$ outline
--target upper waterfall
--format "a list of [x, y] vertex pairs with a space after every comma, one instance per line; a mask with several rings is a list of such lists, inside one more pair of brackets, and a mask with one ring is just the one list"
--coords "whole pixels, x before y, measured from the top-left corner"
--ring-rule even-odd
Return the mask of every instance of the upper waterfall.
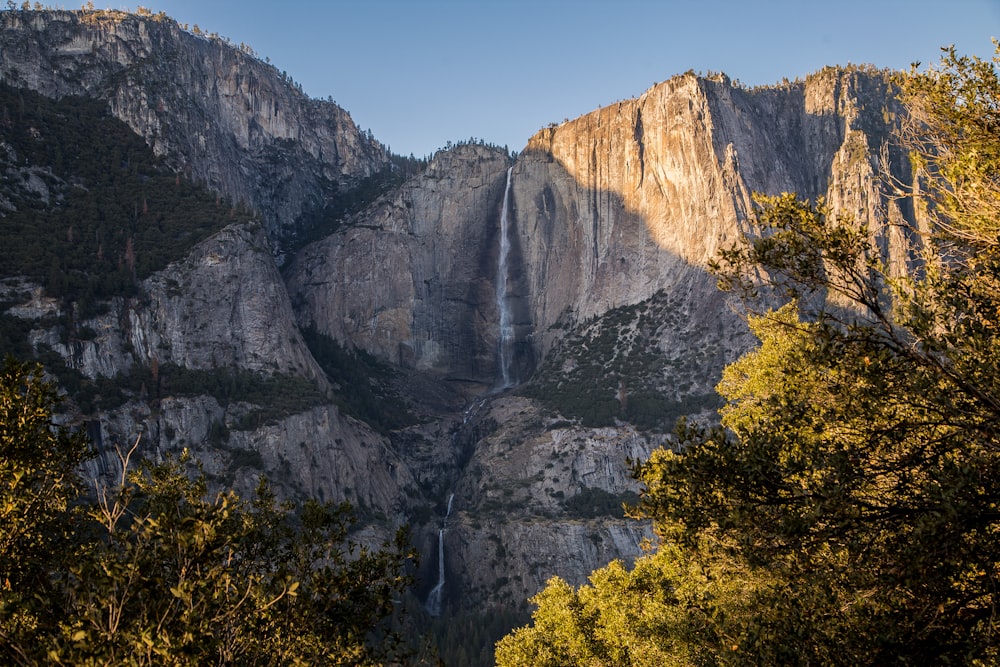
[[512, 387], [516, 379], [512, 375], [514, 333], [513, 318], [508, 298], [509, 262], [510, 249], [509, 226], [509, 202], [512, 174], [512, 167], [508, 167], [506, 174], [506, 183], [500, 220], [500, 246], [496, 282], [496, 299], [499, 316], [498, 359], [501, 373], [499, 389]]

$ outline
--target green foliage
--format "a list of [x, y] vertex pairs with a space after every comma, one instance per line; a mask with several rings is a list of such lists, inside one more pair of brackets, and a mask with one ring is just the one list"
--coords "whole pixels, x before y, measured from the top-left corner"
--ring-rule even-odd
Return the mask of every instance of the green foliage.
[[130, 377], [130, 387], [135, 388], [138, 379], [140, 391], [143, 386], [148, 387], [150, 397], [211, 395], [223, 406], [236, 402], [250, 403], [254, 407], [232, 427], [236, 430], [252, 430], [327, 402], [323, 392], [312, 382], [298, 375], [278, 373], [264, 374], [237, 368], [220, 368], [209, 370], [189, 369], [171, 364], [163, 364], [154, 377], [150, 369], [136, 370]]
[[145, 665], [370, 664], [403, 659], [396, 651], [400, 644], [382, 629], [400, 592], [411, 582], [404, 567], [411, 554], [402, 532], [377, 551], [351, 542], [347, 537], [351, 519], [350, 507], [308, 501], [297, 509], [279, 504], [264, 484], [249, 503], [230, 491], [210, 497], [203, 477], [190, 478], [183, 473], [183, 460], [129, 470], [129, 455], [122, 455], [123, 478], [115, 486], [98, 485], [95, 501], [82, 499], [75, 471], [86, 451], [80, 439], [51, 424], [54, 388], [40, 379], [40, 370], [9, 363], [0, 376], [0, 442], [3, 448], [0, 549], [0, 654], [6, 664], [42, 665], [123, 664]]
[[312, 382], [298, 375], [278, 373], [266, 374], [238, 368], [191, 369], [171, 364], [158, 364], [154, 367], [134, 367], [128, 374], [92, 379], [65, 365], [58, 354], [44, 347], [39, 350], [38, 358], [57, 379], [69, 398], [74, 401], [82, 414], [117, 409], [130, 400], [154, 402], [167, 397], [213, 396], [223, 407], [235, 402], [244, 402], [254, 406], [233, 426], [237, 430], [252, 430], [327, 402], [323, 392]]
[[995, 196], [1000, 170], [1000, 142], [997, 137], [997, 128], [1000, 124], [1000, 78], [996, 75], [1000, 62], [1000, 45], [992, 60], [958, 56], [953, 46], [947, 49], [940, 65], [922, 73], [915, 68], [900, 80], [909, 114], [904, 137], [924, 189], [922, 195], [925, 211], [933, 217], [939, 234], [950, 236], [957, 244], [988, 245], [996, 244], [1000, 230], [1000, 203]]
[[705, 380], [698, 375], [704, 366], [722, 354], [716, 346], [691, 343], [691, 351], [670, 355], [659, 349], [657, 342], [665, 329], [679, 330], [682, 317], [675, 301], [663, 291], [636, 305], [618, 307], [566, 335], [549, 354], [522, 393], [541, 402], [554, 412], [578, 420], [587, 427], [612, 426], [618, 419], [647, 430], [669, 430], [678, 417], [719, 407], [715, 392], [694, 392], [691, 387]]
[[72, 503], [83, 487], [76, 470], [87, 457], [86, 443], [82, 438], [52, 424], [51, 408], [56, 402], [56, 389], [44, 380], [41, 367], [18, 363], [9, 357], [0, 371], [0, 638], [15, 636], [32, 639], [37, 628], [58, 605], [52, 598], [58, 587], [51, 574], [72, 542], [74, 528]]
[[523, 604], [521, 609], [516, 606], [499, 606], [483, 611], [459, 611], [428, 620], [429, 634], [435, 645], [441, 662], [448, 667], [494, 667], [494, 643], [517, 626], [524, 623], [528, 617], [528, 613]]
[[183, 256], [194, 245], [232, 222], [251, 220], [249, 213], [236, 209], [164, 167], [143, 140], [124, 123], [113, 118], [100, 101], [70, 97], [52, 100], [33, 92], [0, 84], [0, 138], [8, 148], [0, 158], [0, 167], [5, 173], [0, 193], [14, 208], [3, 212], [4, 222], [0, 236], [0, 269], [5, 276], [22, 275], [41, 283], [48, 294], [78, 304], [82, 316], [93, 314], [99, 300], [134, 293], [138, 282]]
[[[832, 607], [828, 588], [808, 582], [803, 588], [794, 587], [766, 567], [750, 568], [744, 560], [730, 556], [727, 547], [708, 537], [699, 544], [661, 544], [655, 552], [639, 558], [630, 570], [616, 560], [592, 573], [588, 584], [575, 589], [559, 578], [553, 578], [532, 601], [536, 607], [531, 624], [518, 629], [496, 644], [497, 667], [523, 667], [581, 665], [592, 667], [644, 667], [704, 665], [859, 665], [832, 640], [823, 652], [808, 644]], [[836, 638], [846, 646], [852, 638], [849, 632]]]
[[373, 357], [362, 350], [349, 351], [332, 338], [311, 327], [302, 331], [303, 337], [312, 354], [335, 388], [335, 402], [347, 412], [383, 433], [415, 424], [418, 420], [409, 410], [397, 391], [392, 388], [393, 371]]
[[617, 560], [591, 574], [589, 585], [575, 589], [557, 576], [550, 580], [545, 589], [531, 599], [537, 610], [532, 615], [532, 624], [518, 629], [496, 644], [496, 667], [562, 667], [568, 665], [586, 665], [590, 667], [661, 667], [699, 664], [708, 653], [699, 650], [706, 640], [720, 641], [704, 631], [714, 595], [732, 595], [724, 578], [714, 576], [699, 564], [694, 563], [680, 550], [662, 547], [658, 552], [638, 559], [632, 569], [627, 569]]
[[31, 322], [15, 316], [4, 313], [0, 315], [0, 354], [10, 355], [20, 359], [31, 358], [32, 350], [29, 340], [29, 336], [31, 329]]
[[[722, 253], [716, 266], [722, 287], [742, 291], [759, 347], [727, 368], [718, 388], [725, 400], [720, 428], [679, 423], [671, 449], [659, 449], [634, 471], [645, 487], [639, 511], [653, 520], [661, 541], [657, 554], [675, 567], [648, 579], [645, 559], [630, 572], [611, 566], [595, 573], [590, 586], [577, 590], [555, 581], [538, 598], [534, 625], [517, 631], [498, 646], [498, 665], [712, 664], [767, 665], [996, 664], [1000, 658], [997, 581], [1000, 577], [1000, 279], [1000, 133], [996, 132], [1000, 94], [997, 64], [959, 58], [949, 50], [940, 69], [910, 76], [900, 84], [914, 120], [908, 128], [922, 187], [912, 195], [930, 214], [928, 227], [910, 232], [918, 242], [908, 274], [895, 272], [869, 230], [791, 195], [758, 198], [757, 235]], [[787, 302], [775, 311], [759, 305], [761, 294]], [[629, 587], [636, 578], [654, 585], [638, 593]]]
[[638, 503], [639, 498], [637, 494], [629, 492], [621, 494], [614, 494], [599, 488], [583, 486], [577, 493], [562, 502], [568, 516], [583, 518], [614, 517], [625, 518], [625, 506], [632, 506]]

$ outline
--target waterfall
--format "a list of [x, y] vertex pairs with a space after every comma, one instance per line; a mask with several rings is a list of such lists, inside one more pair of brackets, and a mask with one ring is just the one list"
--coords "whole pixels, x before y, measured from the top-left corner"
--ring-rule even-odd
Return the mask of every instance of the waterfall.
[[428, 596], [425, 606], [427, 610], [431, 615], [436, 617], [440, 615], [442, 594], [445, 581], [444, 556], [444, 529], [439, 529], [438, 544], [439, 570], [437, 583]]
[[510, 388], [514, 383], [511, 373], [514, 337], [513, 319], [508, 300], [508, 291], [507, 287], [509, 276], [508, 262], [510, 250], [509, 227], [508, 214], [512, 167], [507, 170], [506, 183], [500, 221], [500, 248], [496, 281], [496, 299], [499, 316], [499, 362], [501, 374], [499, 389]]
[[430, 614], [436, 617], [440, 615], [445, 579], [444, 552], [444, 535], [452, 507], [454, 496], [453, 492], [448, 498], [447, 508], [442, 527], [439, 531], [438, 540], [438, 558], [439, 562], [438, 571], [438, 580], [436, 585], [429, 594], [425, 603], [425, 607]]

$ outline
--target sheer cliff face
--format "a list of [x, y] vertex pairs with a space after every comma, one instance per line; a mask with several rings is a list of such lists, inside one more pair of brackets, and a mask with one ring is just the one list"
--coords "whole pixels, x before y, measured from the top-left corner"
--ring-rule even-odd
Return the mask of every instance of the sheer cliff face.
[[168, 18], [145, 18], [113, 12], [5, 12], [0, 17], [0, 80], [51, 96], [82, 95], [107, 99], [112, 112], [127, 123], [161, 155], [196, 180], [261, 212], [272, 241], [279, 247], [296, 234], [296, 220], [304, 212], [323, 203], [324, 198], [383, 167], [388, 159], [383, 147], [357, 128], [347, 112], [334, 104], [310, 99], [294, 88], [274, 68], [216, 39], [189, 34]]
[[[903, 212], [888, 203], [885, 188], [874, 175], [880, 148], [890, 137], [892, 119], [899, 109], [883, 77], [869, 73], [829, 69], [802, 82], [768, 89], [748, 90], [733, 86], [723, 76], [714, 81], [687, 74], [657, 85], [638, 98], [606, 107], [567, 123], [541, 131], [530, 140], [514, 171], [514, 196], [517, 224], [535, 331], [544, 332], [557, 321], [581, 321], [621, 305], [639, 302], [660, 289], [672, 289], [697, 278], [720, 247], [733, 243], [746, 228], [752, 193], [796, 192], [805, 198], [825, 197], [837, 213], [850, 215], [884, 235], [886, 215], [899, 219]], [[891, 154], [900, 178], [907, 179], [905, 159], [894, 150]], [[898, 238], [891, 249], [901, 260], [906, 253]], [[543, 334], [539, 342], [544, 354], [551, 339]]]
[[198, 394], [197, 390], [157, 392], [147, 385], [128, 403], [87, 416], [86, 427], [99, 453], [88, 472], [113, 475], [120, 464], [113, 449], [128, 446], [141, 434], [139, 454], [156, 458], [186, 447], [200, 459], [211, 477], [249, 494], [264, 474], [284, 497], [345, 498], [401, 523], [401, 489], [415, 485], [405, 465], [389, 451], [387, 439], [330, 405], [317, 405], [329, 384], [302, 339], [274, 254], [296, 235], [298, 216], [388, 164], [384, 148], [357, 129], [347, 113], [332, 103], [309, 100], [273, 68], [217, 40], [190, 34], [170, 20], [111, 12], [7, 11], [0, 13], [0, 80], [51, 96], [82, 95], [107, 101], [111, 113], [129, 124], [170, 166], [257, 211], [262, 224], [232, 225], [191, 249], [186, 256], [139, 284], [136, 297], [111, 299], [105, 313], [78, 324], [93, 333], [79, 340], [52, 322], [71, 311], [30, 283], [21, 283], [5, 297], [16, 304], [7, 313], [31, 322], [30, 342], [38, 349], [49, 348], [86, 378], [127, 380], [129, 373], [173, 366], [204, 379], [225, 371], [238, 378], [282, 376], [306, 380], [296, 387], [314, 385], [320, 398], [301, 413], [254, 421], [248, 417], [268, 406]]
[[496, 360], [498, 320], [495, 296], [497, 233], [508, 159], [505, 152], [479, 145], [466, 145], [437, 155], [424, 173], [376, 203], [340, 231], [298, 253], [285, 274], [302, 325], [309, 326], [400, 365], [452, 378], [488, 383], [497, 377]]
[[257, 225], [232, 225], [194, 247], [186, 257], [143, 282], [140, 297], [114, 300], [108, 312], [87, 321], [96, 334], [92, 339], [62, 342], [56, 329], [38, 336], [38, 342], [44, 342], [65, 357], [71, 366], [90, 378], [109, 377], [128, 373], [133, 367], [148, 368], [153, 363], [175, 365], [194, 370], [238, 368], [265, 374], [274, 372], [299, 375], [321, 383], [323, 375], [305, 345], [295, 324], [291, 305], [268, 248], [263, 230]]
[[[751, 193], [798, 192], [803, 198], [825, 197], [834, 212], [870, 226], [889, 259], [900, 265], [908, 260], [907, 240], [890, 224], [906, 218], [876, 176], [880, 149], [890, 138], [897, 107], [883, 78], [866, 72], [827, 70], [802, 83], [772, 89], [744, 90], [726, 81], [683, 76], [654, 87], [638, 99], [614, 105], [535, 135], [513, 168], [512, 196], [515, 272], [510, 283], [515, 301], [526, 305], [518, 335], [533, 344], [538, 357], [562, 358], [562, 368], [628, 354], [643, 333], [641, 326], [615, 324], [633, 303], [670, 321], [653, 333], [654, 360], [666, 360], [662, 368], [645, 368], [662, 395], [681, 401], [712, 391], [724, 365], [754, 344], [737, 312], [718, 291], [706, 265], [720, 249], [751, 229]], [[531, 594], [553, 573], [580, 584], [596, 563], [637, 556], [644, 526], [586, 514], [597, 498], [614, 499], [635, 490], [623, 462], [629, 457], [644, 459], [656, 440], [622, 425], [602, 429], [566, 428], [558, 422], [547, 423], [530, 405], [509, 397], [490, 401], [491, 417], [502, 427], [478, 440], [456, 486], [456, 503], [445, 541], [452, 556], [451, 568], [468, 600], [493, 587], [493, 599]], [[559, 339], [586, 329], [595, 317], [616, 342], [611, 350], [567, 354]], [[906, 161], [896, 148], [885, 152], [898, 180], [908, 179]], [[614, 398], [625, 401], [627, 378]]]
[[[764, 89], [745, 90], [720, 77], [714, 80], [684, 75], [653, 87], [641, 97], [604, 108], [533, 136], [513, 168], [510, 207], [512, 238], [507, 290], [524, 377], [567, 330], [620, 306], [640, 303], [663, 291], [675, 296], [685, 317], [675, 341], [669, 334], [659, 342], [663, 349], [679, 347], [681, 333], [716, 337], [730, 359], [749, 345], [742, 322], [731, 312], [706, 269], [708, 261], [750, 228], [751, 192], [775, 194], [792, 190], [809, 199], [825, 197], [837, 214], [849, 215], [873, 228], [892, 256], [905, 260], [907, 242], [885, 224], [904, 217], [876, 176], [880, 148], [889, 140], [897, 105], [883, 76], [871, 72], [829, 69], [799, 83]], [[439, 154], [426, 172], [359, 215], [346, 228], [300, 252], [286, 274], [300, 322], [403, 366], [489, 383], [497, 377], [497, 260], [507, 158], [482, 146], [465, 146]], [[901, 180], [907, 179], [905, 159], [895, 149], [887, 153]], [[699, 391], [710, 390], [720, 369], [712, 368]]]

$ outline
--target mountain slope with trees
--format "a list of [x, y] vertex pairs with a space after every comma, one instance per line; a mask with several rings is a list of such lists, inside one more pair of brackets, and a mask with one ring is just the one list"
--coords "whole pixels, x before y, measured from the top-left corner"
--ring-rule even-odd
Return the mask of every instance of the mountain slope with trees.
[[364, 548], [346, 539], [351, 519], [350, 506], [307, 501], [297, 508], [280, 504], [264, 485], [252, 500], [243, 500], [232, 491], [209, 495], [204, 476], [191, 476], [185, 458], [160, 464], [128, 464], [132, 452], [120, 452], [125, 472], [116, 485], [99, 484], [89, 497], [78, 469], [89, 453], [85, 438], [53, 423], [57, 388], [43, 379], [41, 368], [9, 361], [0, 373], [0, 590], [0, 655], [6, 665], [76, 665], [105, 664], [172, 665], [373, 664], [402, 659], [402, 643], [394, 639], [388, 623], [396, 598], [412, 582], [405, 569], [412, 554], [402, 533], [380, 549]]

